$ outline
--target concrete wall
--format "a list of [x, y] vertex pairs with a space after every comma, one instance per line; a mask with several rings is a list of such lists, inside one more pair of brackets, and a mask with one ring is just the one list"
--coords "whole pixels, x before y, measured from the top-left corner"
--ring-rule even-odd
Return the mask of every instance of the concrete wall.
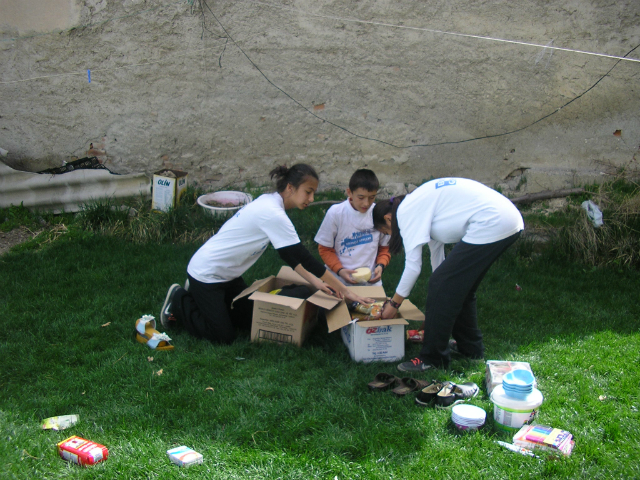
[[191, 180], [212, 189], [268, 181], [267, 172], [278, 163], [308, 162], [321, 173], [321, 187], [343, 186], [354, 168], [368, 167], [376, 171], [382, 182], [418, 183], [432, 177], [456, 175], [526, 192], [565, 187], [600, 180], [620, 166], [636, 170], [640, 141], [640, 62], [480, 38], [489, 37], [621, 57], [640, 58], [640, 19], [640, 3], [636, 0], [493, 0], [489, 1], [333, 0], [178, 0], [60, 0], [45, 2], [51, 10], [41, 15], [38, 0], [0, 0], [0, 147], [10, 152], [5, 162], [16, 168], [34, 171], [87, 155], [97, 155], [113, 172], [150, 174], [164, 167], [188, 170]]

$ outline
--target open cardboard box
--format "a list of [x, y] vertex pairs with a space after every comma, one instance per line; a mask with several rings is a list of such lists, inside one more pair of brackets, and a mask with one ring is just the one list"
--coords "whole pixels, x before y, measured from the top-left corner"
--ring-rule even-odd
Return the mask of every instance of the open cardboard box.
[[[405, 330], [404, 326], [408, 324], [407, 320], [425, 321], [424, 314], [413, 304], [409, 300], [405, 299], [398, 311], [397, 318], [390, 319], [352, 322], [350, 313], [344, 301], [327, 313], [327, 323], [330, 332], [340, 329], [342, 338], [349, 351], [351, 358], [357, 362], [367, 362], [378, 361], [391, 362], [401, 360], [405, 353]], [[386, 295], [382, 286], [362, 286], [349, 288], [363, 298], [373, 298], [377, 301], [382, 301], [386, 299]]]
[[[405, 341], [404, 326], [408, 324], [407, 320], [424, 320], [424, 315], [408, 299], [403, 302], [397, 318], [385, 320], [365, 321], [352, 323], [350, 313], [344, 300], [340, 300], [321, 291], [316, 291], [307, 300], [271, 294], [269, 292], [290, 284], [305, 285], [315, 290], [310, 284], [288, 266], [283, 266], [275, 277], [271, 276], [255, 282], [237, 296], [233, 301], [246, 296], [254, 302], [251, 336], [252, 341], [270, 340], [282, 343], [291, 343], [301, 346], [317, 321], [318, 308], [325, 309], [328, 331], [332, 332], [341, 329], [342, 338], [349, 349], [351, 357], [356, 361], [394, 361], [403, 358]], [[382, 300], [386, 299], [383, 287], [365, 286], [367, 287], [351, 287], [353, 291], [362, 296]]]
[[252, 341], [268, 340], [283, 343], [292, 343], [301, 346], [317, 321], [318, 306], [330, 310], [343, 301], [318, 291], [306, 300], [268, 293], [289, 284], [307, 285], [312, 291], [316, 290], [310, 284], [288, 266], [283, 266], [277, 275], [258, 280], [238, 295], [234, 301], [245, 296], [254, 301], [251, 335]]

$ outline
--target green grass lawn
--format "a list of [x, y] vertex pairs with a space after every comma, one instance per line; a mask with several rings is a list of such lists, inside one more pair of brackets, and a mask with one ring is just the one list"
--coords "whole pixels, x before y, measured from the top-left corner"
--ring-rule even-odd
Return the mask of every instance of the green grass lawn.
[[[155, 352], [134, 340], [134, 323], [143, 313], [157, 316], [169, 284], [184, 282], [186, 265], [199, 244], [136, 244], [113, 237], [77, 232], [38, 249], [20, 249], [0, 257], [0, 478], [231, 478], [282, 479], [565, 478], [640, 478], [640, 310], [639, 299], [640, 275], [637, 270], [588, 268], [542, 256], [523, 259], [514, 248], [491, 268], [479, 291], [479, 319], [485, 338], [487, 358], [529, 361], [545, 398], [536, 421], [571, 431], [577, 441], [573, 454], [565, 458], [543, 455], [538, 460], [509, 452], [494, 442], [510, 439], [493, 428], [492, 407], [484, 387], [485, 363], [454, 361], [450, 371], [437, 371], [422, 378], [478, 383], [482, 391], [472, 403], [488, 411], [487, 425], [476, 433], [459, 433], [450, 422], [450, 411], [415, 406], [413, 393], [401, 399], [388, 392], [370, 392], [366, 385], [379, 372], [397, 373], [396, 363], [360, 364], [352, 362], [338, 332], [329, 334], [321, 323], [303, 347], [250, 343], [247, 333], [230, 346], [214, 345], [179, 332], [172, 335], [175, 351]], [[107, 446], [110, 455], [106, 462], [84, 469], [61, 460], [55, 443], [75, 434]], [[204, 464], [183, 470], [169, 462], [165, 450], [184, 444], [204, 454]], [[301, 236], [309, 246], [323, 213], [320, 206], [314, 211], [292, 213]], [[245, 276], [247, 282], [275, 273], [282, 263], [271, 248]], [[81, 421], [63, 432], [40, 429], [44, 417], [78, 413]], [[402, 258], [395, 257], [383, 278], [388, 295], [392, 293], [402, 271]], [[421, 309], [425, 308], [426, 274], [409, 297]], [[417, 354], [420, 346], [407, 343], [407, 359]]]

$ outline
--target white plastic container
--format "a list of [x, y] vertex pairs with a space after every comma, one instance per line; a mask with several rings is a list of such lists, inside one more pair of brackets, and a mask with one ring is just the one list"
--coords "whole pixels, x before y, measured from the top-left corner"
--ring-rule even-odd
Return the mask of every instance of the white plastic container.
[[525, 424], [529, 423], [535, 418], [538, 408], [543, 404], [543, 396], [541, 392], [533, 387], [532, 393], [522, 400], [516, 399], [505, 394], [503, 386], [499, 384], [492, 392], [490, 398], [494, 405], [494, 413], [495, 427], [506, 432], [515, 433]]
[[[253, 197], [247, 193], [236, 191], [220, 191], [202, 195], [197, 199], [197, 203], [208, 213], [213, 216], [220, 216], [224, 217], [233, 215], [238, 210], [253, 200]], [[214, 203], [216, 205], [211, 205], [210, 203]]]

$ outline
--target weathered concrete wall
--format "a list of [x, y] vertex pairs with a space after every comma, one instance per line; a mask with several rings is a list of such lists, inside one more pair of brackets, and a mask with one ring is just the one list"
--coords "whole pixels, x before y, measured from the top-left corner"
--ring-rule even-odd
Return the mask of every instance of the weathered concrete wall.
[[7, 164], [32, 171], [59, 165], [63, 161], [95, 153], [112, 171], [152, 173], [166, 167], [188, 170], [191, 180], [212, 189], [245, 182], [267, 183], [267, 172], [279, 163], [309, 162], [319, 170], [323, 187], [344, 185], [354, 168], [371, 167], [383, 182], [419, 183], [430, 177], [457, 175], [531, 192], [601, 180], [604, 172], [616, 167], [638, 168], [635, 157], [640, 144], [640, 62], [450, 34], [476, 35], [618, 56], [640, 57], [640, 20], [640, 3], [636, 0], [516, 0], [416, 2], [412, 0], [173, 1], [58, 0], [62, 5], [46, 18], [65, 17], [53, 24], [9, 22], [4, 10], [20, 4], [19, 0], [0, 0], [0, 146], [8, 151]]

